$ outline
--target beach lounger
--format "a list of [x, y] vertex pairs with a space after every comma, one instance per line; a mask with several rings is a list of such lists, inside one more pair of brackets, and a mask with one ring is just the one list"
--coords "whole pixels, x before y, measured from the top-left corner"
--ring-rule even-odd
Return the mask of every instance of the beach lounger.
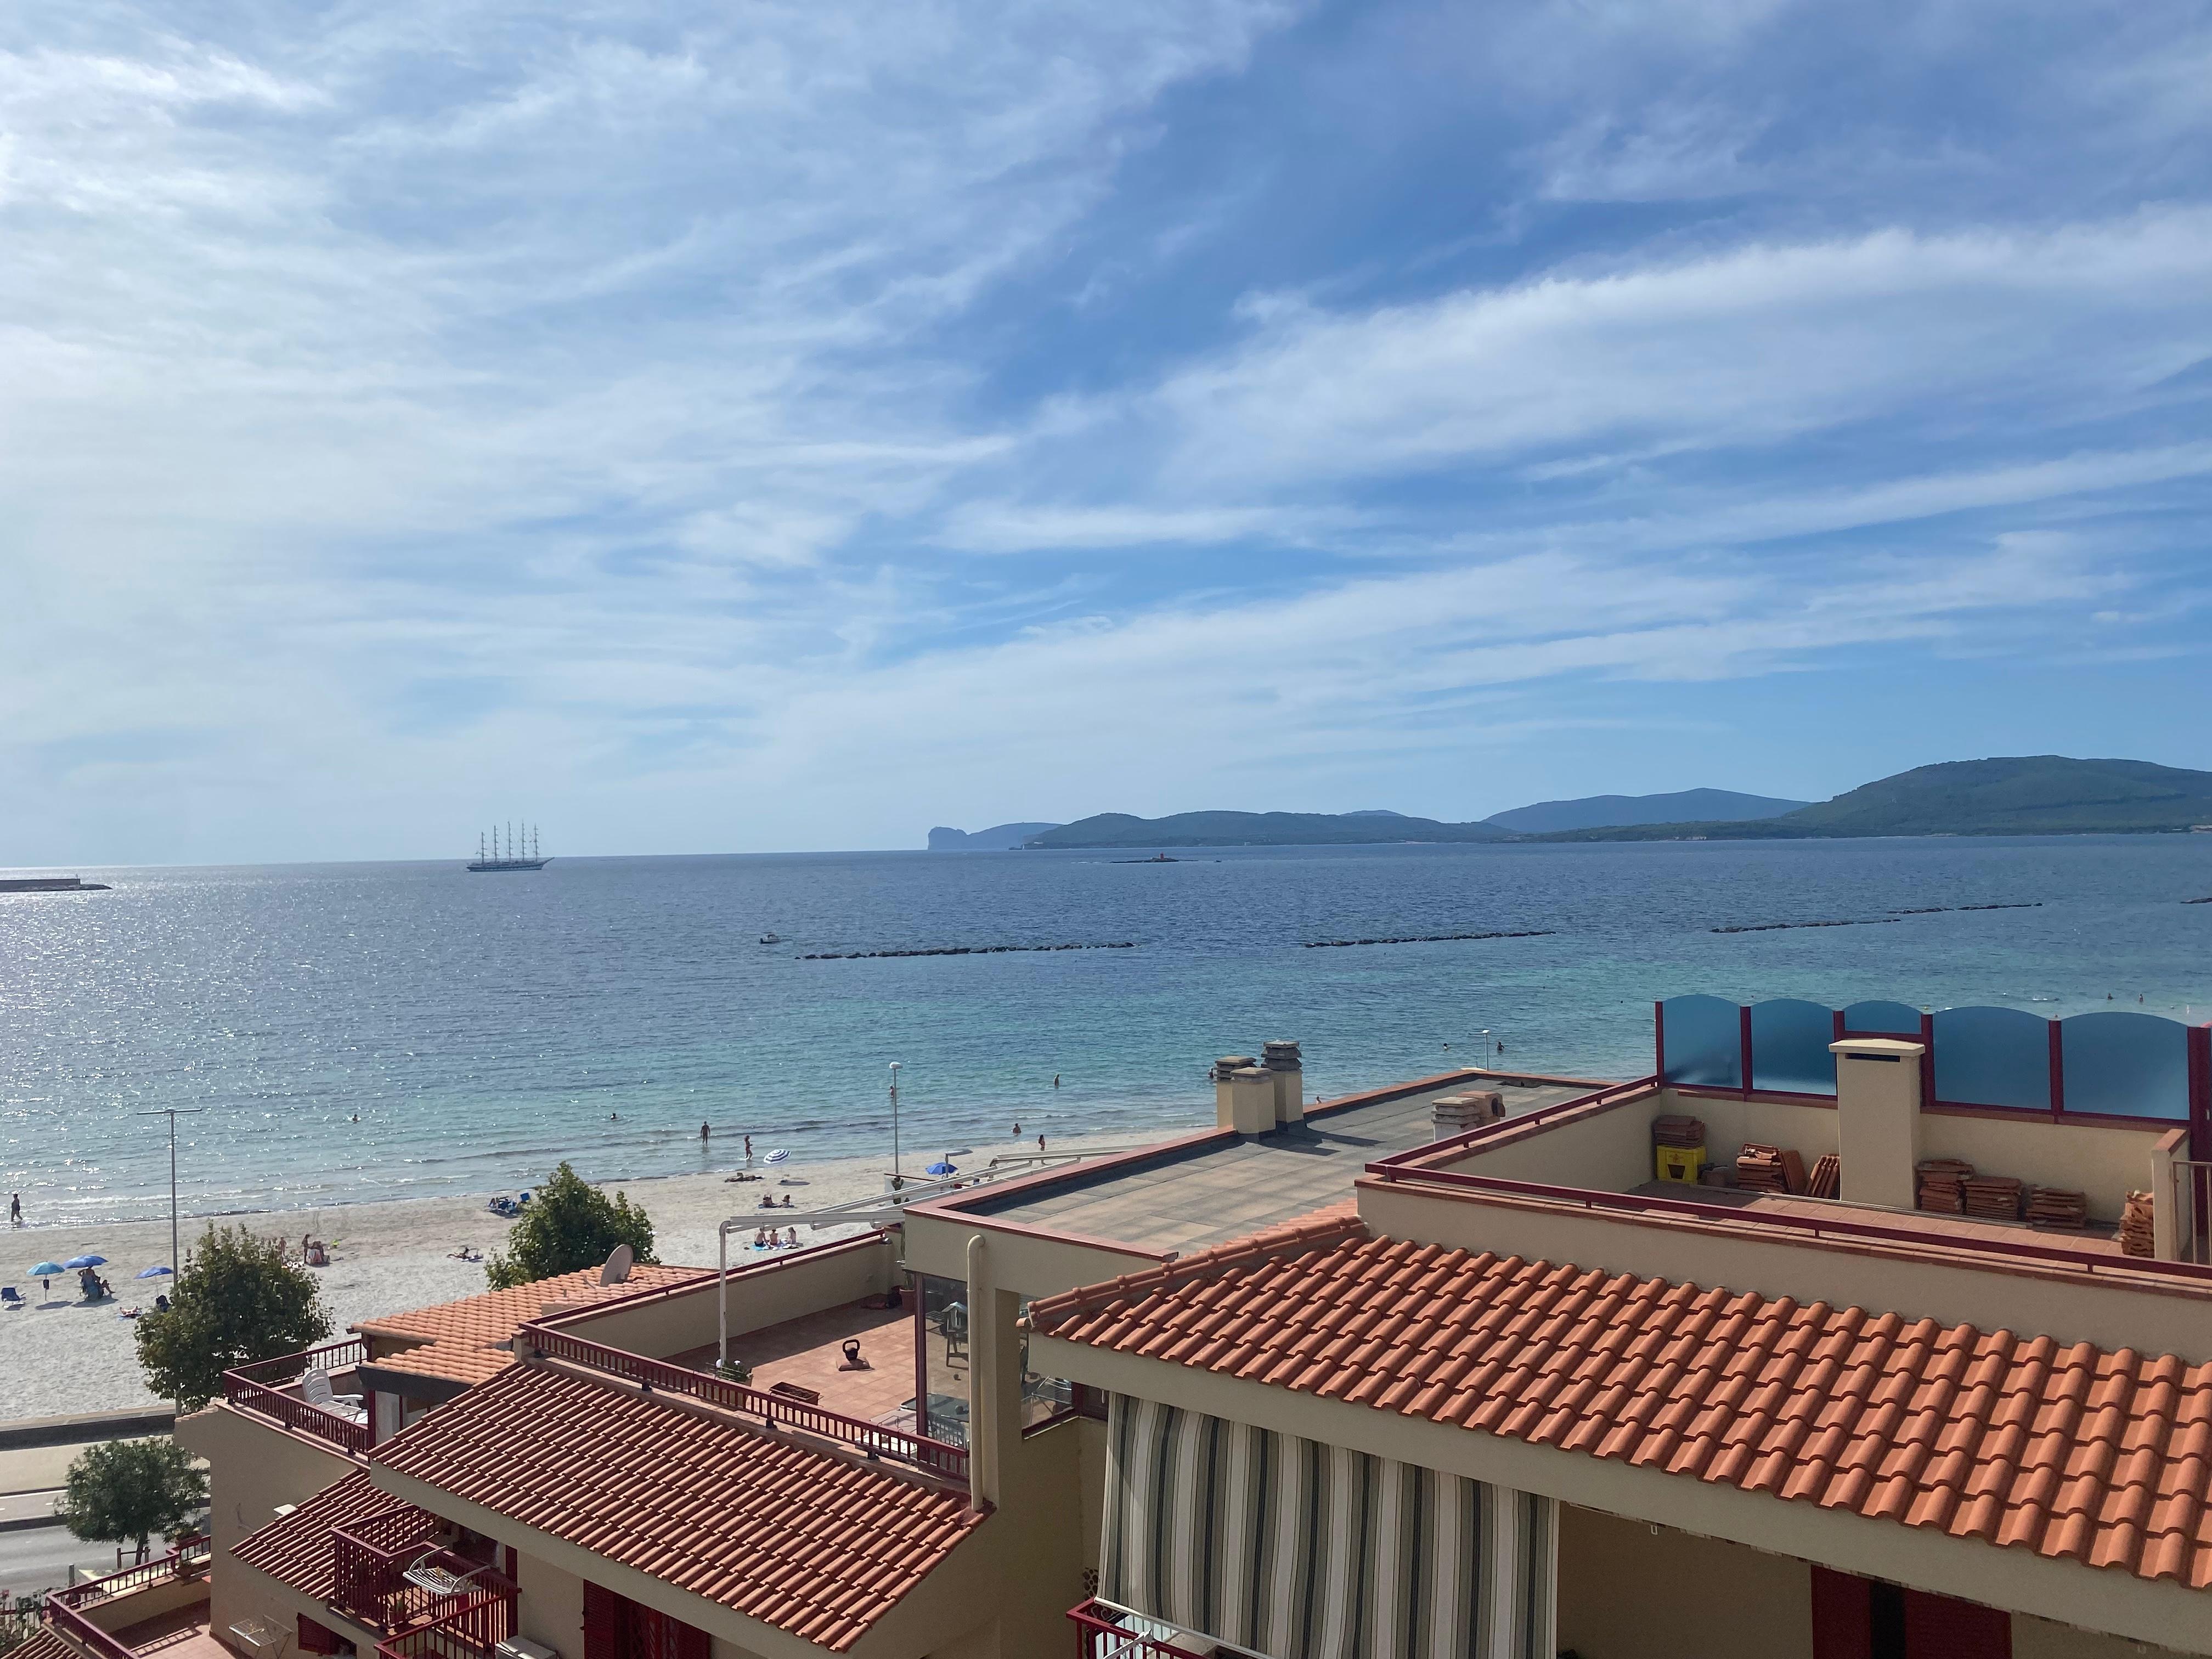
[[328, 1371], [318, 1369], [306, 1371], [301, 1378], [301, 1397], [307, 1403], [357, 1424], [365, 1424], [368, 1419], [367, 1409], [358, 1395], [339, 1395], [335, 1393]]
[[29, 1306], [27, 1301], [11, 1285], [0, 1287], [0, 1306], [20, 1308]]

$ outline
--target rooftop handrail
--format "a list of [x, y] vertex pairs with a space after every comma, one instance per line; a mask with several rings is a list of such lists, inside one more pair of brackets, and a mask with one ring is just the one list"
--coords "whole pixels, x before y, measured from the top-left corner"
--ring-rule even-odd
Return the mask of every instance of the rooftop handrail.
[[173, 1578], [189, 1577], [208, 1567], [211, 1558], [211, 1544], [207, 1534], [194, 1534], [179, 1540], [166, 1555], [103, 1576], [48, 1592], [49, 1603], [78, 1608]]
[[446, 1526], [441, 1518], [408, 1504], [398, 1504], [352, 1524], [331, 1528], [332, 1605], [385, 1628], [404, 1623], [406, 1619], [388, 1617], [392, 1599], [414, 1589], [404, 1580], [404, 1568], [437, 1540]]
[[368, 1356], [366, 1343], [357, 1336], [230, 1369], [224, 1376], [238, 1376], [271, 1388], [295, 1380], [309, 1370], [337, 1370], [366, 1362]]
[[1974, 1235], [1816, 1215], [1781, 1209], [1750, 1209], [1644, 1194], [1619, 1193], [1437, 1170], [1400, 1168], [1379, 1162], [1367, 1165], [1365, 1173], [1391, 1182], [1431, 1184], [1455, 1189], [1577, 1204], [1587, 1209], [1667, 1214], [1738, 1228], [1782, 1229], [1814, 1237], [1871, 1240], [1958, 1251], [2002, 1261], [2042, 1261], [2090, 1272], [2175, 1278], [2212, 1287], [2212, 1267], [2187, 1262], [2067, 1249], [2062, 1246], [1984, 1238]]
[[283, 1389], [311, 1369], [331, 1370], [365, 1362], [366, 1345], [356, 1339], [228, 1370], [224, 1374], [224, 1398], [228, 1404], [270, 1419], [279, 1425], [331, 1445], [356, 1457], [365, 1456], [373, 1442], [373, 1426], [310, 1404]]
[[518, 1333], [540, 1356], [580, 1365], [653, 1389], [684, 1395], [725, 1409], [854, 1447], [870, 1457], [902, 1462], [949, 1481], [965, 1486], [968, 1479], [968, 1452], [963, 1448], [733, 1382], [726, 1378], [596, 1343], [537, 1324], [526, 1322]]

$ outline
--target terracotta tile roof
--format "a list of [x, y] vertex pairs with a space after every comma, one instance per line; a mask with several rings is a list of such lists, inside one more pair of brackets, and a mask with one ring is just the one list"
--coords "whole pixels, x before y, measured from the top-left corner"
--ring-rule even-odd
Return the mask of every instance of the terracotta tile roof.
[[538, 1318], [545, 1304], [557, 1303], [569, 1308], [714, 1278], [713, 1269], [638, 1263], [623, 1285], [602, 1285], [596, 1267], [401, 1313], [359, 1322], [351, 1328], [363, 1334], [423, 1342], [454, 1340], [480, 1344], [506, 1341], [520, 1323]]
[[516, 1366], [435, 1411], [374, 1450], [372, 1462], [836, 1651], [847, 1650], [945, 1557], [981, 1518], [963, 1496], [539, 1364]]
[[383, 1369], [472, 1384], [485, 1381], [512, 1363], [506, 1347], [520, 1324], [538, 1318], [549, 1304], [558, 1304], [564, 1311], [652, 1291], [705, 1282], [714, 1278], [713, 1269], [638, 1263], [621, 1285], [601, 1285], [597, 1267], [410, 1311], [359, 1322], [350, 1328], [384, 1345], [395, 1342], [416, 1345], [382, 1355], [372, 1363]]
[[289, 1515], [280, 1516], [234, 1545], [230, 1554], [316, 1601], [328, 1603], [335, 1589], [331, 1531], [335, 1528], [353, 1526], [388, 1511], [422, 1511], [375, 1486], [365, 1470], [353, 1472], [313, 1494]]
[[1058, 1338], [1695, 1478], [2203, 1589], [2212, 1586], [2212, 1364], [1905, 1317], [1375, 1237], [1340, 1211], [1154, 1270], [1032, 1303], [1033, 1328]]
[[50, 1630], [41, 1628], [22, 1643], [9, 1651], [9, 1659], [82, 1659], [79, 1650]]

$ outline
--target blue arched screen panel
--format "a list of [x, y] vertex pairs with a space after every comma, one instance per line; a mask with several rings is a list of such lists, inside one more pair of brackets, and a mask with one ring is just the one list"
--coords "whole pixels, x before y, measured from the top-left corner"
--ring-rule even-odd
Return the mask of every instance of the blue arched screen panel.
[[1828, 1051], [1834, 1036], [1834, 1012], [1824, 1006], [1798, 1000], [1774, 1000], [1751, 1006], [1753, 1088], [1762, 1091], [1832, 1095], [1836, 1092], [1835, 1056]]
[[2051, 1104], [2048, 1021], [2019, 1010], [1982, 1006], [1940, 1010], [1933, 1015], [1935, 1097], [1942, 1103], [2047, 1110]]
[[1660, 1006], [1667, 1082], [1701, 1086], [1737, 1088], [1742, 1087], [1740, 1036], [1741, 1007], [1734, 1002], [1706, 995], [1689, 995], [1666, 1000]]
[[2071, 1017], [2061, 1021], [2064, 1109], [2068, 1112], [2185, 1120], [2188, 1117], [2189, 1075], [2187, 1027], [2169, 1018], [2130, 1012], [2100, 1012]]
[[1845, 1030], [1856, 1035], [1881, 1035], [1917, 1040], [1921, 1031], [1921, 1012], [1914, 1007], [1893, 1001], [1871, 1000], [1851, 1004], [1843, 1010]]

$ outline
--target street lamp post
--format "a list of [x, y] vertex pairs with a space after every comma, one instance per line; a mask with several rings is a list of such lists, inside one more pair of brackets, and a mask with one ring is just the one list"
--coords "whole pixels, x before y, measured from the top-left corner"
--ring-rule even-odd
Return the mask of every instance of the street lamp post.
[[902, 1185], [902, 1172], [901, 1164], [898, 1079], [901, 1062], [890, 1062], [890, 1099], [893, 1119], [894, 1146], [894, 1189]]
[[166, 1115], [168, 1120], [168, 1139], [172, 1223], [172, 1257], [170, 1265], [173, 1279], [180, 1272], [175, 1119], [178, 1115], [195, 1115], [206, 1109], [166, 1108], [140, 1112], [140, 1115]]

